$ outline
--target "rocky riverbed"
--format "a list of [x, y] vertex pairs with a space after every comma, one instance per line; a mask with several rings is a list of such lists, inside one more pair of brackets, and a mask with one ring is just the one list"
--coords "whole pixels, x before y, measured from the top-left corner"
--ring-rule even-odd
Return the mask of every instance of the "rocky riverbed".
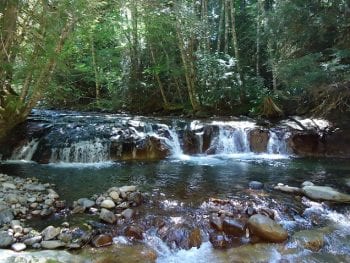
[[[211, 247], [221, 255], [216, 261], [223, 262], [233, 259], [244, 262], [254, 262], [254, 257], [262, 257], [269, 261], [275, 252], [281, 259], [292, 260], [299, 252], [308, 251], [312, 253], [327, 252], [331, 243], [340, 230], [338, 225], [329, 222], [330, 216], [333, 212], [331, 205], [347, 202], [349, 196], [330, 187], [316, 186], [309, 182], [305, 182], [299, 187], [280, 184], [268, 185], [253, 180], [233, 198], [222, 199], [218, 198], [209, 198], [199, 206], [181, 203], [156, 190], [150, 193], [141, 192], [137, 186], [112, 186], [104, 192], [95, 194], [89, 197], [82, 197], [68, 205], [55, 191], [55, 185], [41, 182], [34, 178], [21, 178], [0, 174], [0, 199], [1, 203], [0, 218], [0, 248], [5, 249], [0, 251], [0, 262], [12, 262], [14, 257], [22, 257], [25, 263], [36, 257], [40, 262], [52, 259], [62, 262], [71, 262], [69, 258], [74, 254], [75, 262], [117, 262], [128, 259], [137, 262], [153, 262], [162, 259], [164, 252], [159, 249], [160, 244], [166, 247], [167, 253], [177, 253], [176, 251], [193, 251]], [[38, 219], [44, 227], [35, 227], [30, 223]], [[51, 224], [53, 218], [61, 218], [56, 223]], [[348, 259], [346, 253], [340, 260]], [[339, 209], [346, 208], [346, 204]], [[119, 258], [114, 258], [117, 253]]]

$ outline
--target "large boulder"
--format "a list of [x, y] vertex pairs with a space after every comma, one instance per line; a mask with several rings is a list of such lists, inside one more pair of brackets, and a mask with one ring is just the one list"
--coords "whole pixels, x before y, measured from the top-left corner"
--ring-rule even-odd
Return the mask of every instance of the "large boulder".
[[259, 238], [266, 241], [270, 242], [274, 242], [278, 243], [283, 242], [288, 239], [288, 234], [286, 230], [284, 229], [277, 223], [273, 220], [266, 216], [258, 214], [257, 214], [250, 217], [247, 223], [247, 226], [251, 235]]
[[329, 201], [343, 203], [349, 203], [350, 201], [350, 195], [339, 192], [331, 187], [323, 186], [317, 186], [313, 185], [315, 186], [304, 186], [302, 189], [303, 194], [309, 198], [311, 199], [325, 201]]

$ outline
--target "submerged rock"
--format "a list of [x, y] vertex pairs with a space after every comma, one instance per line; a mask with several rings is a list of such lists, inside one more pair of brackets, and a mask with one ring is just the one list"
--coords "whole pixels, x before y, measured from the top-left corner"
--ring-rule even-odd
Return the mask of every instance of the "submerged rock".
[[113, 240], [111, 235], [101, 234], [103, 235], [99, 235], [94, 238], [91, 243], [92, 243], [93, 246], [99, 248], [99, 247], [103, 247], [108, 246], [113, 244]]
[[236, 237], [240, 237], [244, 235], [245, 235], [245, 227], [243, 223], [237, 220], [233, 219], [227, 219], [223, 220], [223, 230], [225, 234]]
[[325, 235], [322, 230], [323, 229], [315, 229], [311, 230], [303, 230], [295, 233], [292, 237], [291, 242], [303, 248], [308, 249], [315, 252], [319, 251], [324, 246], [325, 242]]
[[303, 194], [309, 198], [311, 199], [325, 201], [329, 201], [343, 203], [350, 203], [350, 195], [339, 192], [333, 188], [332, 187], [322, 186], [304, 186], [302, 189]]
[[127, 237], [132, 237], [136, 239], [141, 240], [143, 239], [143, 231], [141, 227], [134, 225], [130, 226], [128, 226], [125, 230], [124, 232]]
[[278, 243], [283, 242], [288, 239], [288, 234], [286, 230], [285, 230], [278, 224], [273, 220], [266, 216], [258, 214], [257, 214], [250, 217], [247, 223], [247, 226], [251, 235], [256, 236], [263, 240], [271, 242], [275, 242]]
[[255, 190], [259, 190], [263, 189], [264, 185], [264, 184], [258, 181], [252, 181], [250, 182], [249, 183], [249, 188]]

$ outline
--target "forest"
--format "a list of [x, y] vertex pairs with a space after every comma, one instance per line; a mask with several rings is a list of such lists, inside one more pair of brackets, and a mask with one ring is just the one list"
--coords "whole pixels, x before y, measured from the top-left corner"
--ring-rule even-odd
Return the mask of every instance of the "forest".
[[226, 115], [243, 115], [273, 117], [298, 113], [312, 113], [323, 115], [332, 112], [349, 112], [350, 5], [346, 0], [276, 1], [272, 0], [168, 1], [137, 0], [131, 1], [108, 0], [102, 1], [66, 0], [2, 0], [0, 8], [0, 45], [0, 77], [1, 107], [0, 132], [4, 133], [25, 119], [33, 107], [57, 108], [121, 112], [171, 114], [195, 116]]

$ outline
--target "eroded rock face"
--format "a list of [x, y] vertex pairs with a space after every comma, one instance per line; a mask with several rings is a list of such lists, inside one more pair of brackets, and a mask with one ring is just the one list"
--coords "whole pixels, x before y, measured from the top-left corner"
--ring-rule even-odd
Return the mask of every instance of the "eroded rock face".
[[269, 138], [269, 134], [268, 130], [258, 129], [254, 129], [249, 132], [250, 149], [252, 152], [259, 153], [266, 152]]
[[285, 230], [278, 224], [273, 220], [266, 216], [258, 214], [257, 214], [250, 217], [247, 223], [247, 226], [251, 235], [256, 236], [263, 240], [270, 242], [280, 243], [285, 241], [288, 237], [288, 234], [286, 230]]
[[112, 142], [110, 150], [112, 160], [152, 160], [163, 159], [170, 154], [169, 150], [161, 139], [152, 136], [148, 136], [141, 139], [135, 140], [131, 139], [120, 142]]

